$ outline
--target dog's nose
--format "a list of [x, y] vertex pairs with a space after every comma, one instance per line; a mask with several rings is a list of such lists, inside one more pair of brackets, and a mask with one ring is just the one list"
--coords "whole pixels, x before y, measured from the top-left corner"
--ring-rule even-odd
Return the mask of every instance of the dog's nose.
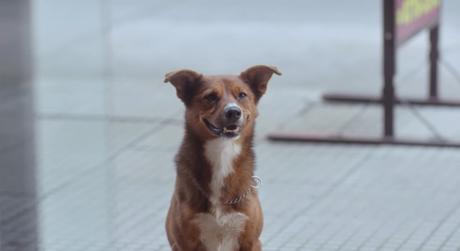
[[229, 106], [224, 109], [224, 111], [225, 119], [229, 122], [235, 122], [239, 120], [241, 116], [241, 110], [239, 107], [235, 106]]

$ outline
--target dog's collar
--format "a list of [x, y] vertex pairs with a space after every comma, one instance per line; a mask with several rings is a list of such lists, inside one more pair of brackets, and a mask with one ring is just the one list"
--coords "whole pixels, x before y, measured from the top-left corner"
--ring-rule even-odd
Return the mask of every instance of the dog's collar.
[[262, 182], [262, 180], [257, 176], [252, 176], [252, 180], [253, 184], [251, 184], [247, 190], [242, 194], [241, 195], [234, 198], [233, 199], [226, 202], [224, 203], [227, 205], [235, 205], [242, 201], [243, 200], [252, 192], [257, 190], [260, 186]]
[[[224, 202], [225, 205], [235, 205], [239, 203], [243, 200], [247, 198], [249, 194], [253, 192], [258, 190], [262, 182], [261, 178], [257, 176], [252, 176], [252, 183], [246, 191], [242, 194], [233, 198], [233, 199]], [[185, 173], [189, 176], [192, 181], [192, 182], [197, 189], [201, 194], [207, 198], [209, 198], [210, 197], [206, 191], [202, 188], [195, 178], [190, 172], [186, 171], [183, 173]]]

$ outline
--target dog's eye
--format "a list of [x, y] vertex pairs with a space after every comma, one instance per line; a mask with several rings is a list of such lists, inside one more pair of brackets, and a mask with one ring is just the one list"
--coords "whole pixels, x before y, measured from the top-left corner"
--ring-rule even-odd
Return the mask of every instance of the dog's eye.
[[209, 103], [214, 103], [218, 101], [218, 97], [216, 93], [213, 93], [206, 95], [205, 98]]
[[248, 96], [247, 95], [245, 92], [240, 92], [238, 96], [239, 99], [242, 99]]

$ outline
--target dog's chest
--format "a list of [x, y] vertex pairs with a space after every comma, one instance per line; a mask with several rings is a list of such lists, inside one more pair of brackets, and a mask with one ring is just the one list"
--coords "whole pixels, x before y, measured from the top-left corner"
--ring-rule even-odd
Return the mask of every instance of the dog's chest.
[[224, 185], [225, 178], [234, 172], [234, 168], [233, 163], [235, 158], [240, 154], [241, 150], [241, 146], [232, 139], [218, 138], [213, 140], [208, 141], [205, 145], [205, 155], [211, 165], [212, 169], [212, 176], [210, 184], [211, 195], [210, 198], [211, 203], [216, 210], [219, 207], [220, 203], [221, 192]]
[[200, 232], [200, 239], [202, 243], [208, 251], [233, 251], [239, 248], [239, 244], [238, 240], [245, 227], [246, 222], [248, 218], [245, 214], [238, 212], [223, 214], [221, 198], [221, 192], [224, 185], [225, 178], [234, 172], [233, 160], [241, 153], [241, 146], [231, 139], [224, 139], [220, 138], [214, 140], [208, 141], [205, 146], [205, 155], [212, 167], [212, 176], [210, 184], [211, 195], [210, 200], [212, 207], [213, 214], [201, 213], [197, 214], [194, 220], [198, 227]]
[[239, 247], [239, 241], [238, 241], [242, 231], [244, 230], [245, 224], [248, 218], [245, 214], [237, 212], [239, 213], [231, 213], [220, 216], [202, 213], [198, 214], [195, 218], [195, 222], [199, 228], [200, 234], [200, 241], [205, 246], [207, 251], [236, 251]]

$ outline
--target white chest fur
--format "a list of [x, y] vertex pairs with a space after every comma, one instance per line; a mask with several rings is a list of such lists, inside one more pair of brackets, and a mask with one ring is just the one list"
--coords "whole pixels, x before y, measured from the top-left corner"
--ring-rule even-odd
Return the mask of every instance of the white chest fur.
[[234, 251], [239, 248], [239, 244], [238, 240], [242, 231], [244, 230], [245, 224], [248, 217], [244, 214], [240, 213], [231, 213], [221, 216], [217, 216], [201, 213], [196, 215], [195, 221], [200, 230], [200, 239], [207, 251]]
[[212, 167], [212, 176], [210, 185], [211, 193], [210, 201], [211, 201], [215, 214], [207, 214], [203, 213], [197, 214], [195, 221], [200, 231], [200, 240], [208, 251], [233, 251], [238, 249], [239, 245], [238, 240], [241, 233], [244, 229], [246, 221], [248, 217], [244, 214], [240, 213], [234, 213], [222, 214], [220, 197], [225, 178], [233, 172], [233, 162], [236, 156], [240, 154], [241, 150], [241, 146], [232, 139], [227, 139], [219, 138], [207, 142], [205, 146], [205, 155]]
[[205, 145], [205, 155], [212, 167], [212, 177], [210, 185], [211, 191], [211, 196], [210, 200], [214, 207], [219, 207], [222, 187], [224, 183], [225, 178], [234, 171], [233, 166], [233, 162], [236, 156], [240, 154], [241, 150], [241, 146], [232, 139], [218, 138], [213, 140], [208, 141]]

